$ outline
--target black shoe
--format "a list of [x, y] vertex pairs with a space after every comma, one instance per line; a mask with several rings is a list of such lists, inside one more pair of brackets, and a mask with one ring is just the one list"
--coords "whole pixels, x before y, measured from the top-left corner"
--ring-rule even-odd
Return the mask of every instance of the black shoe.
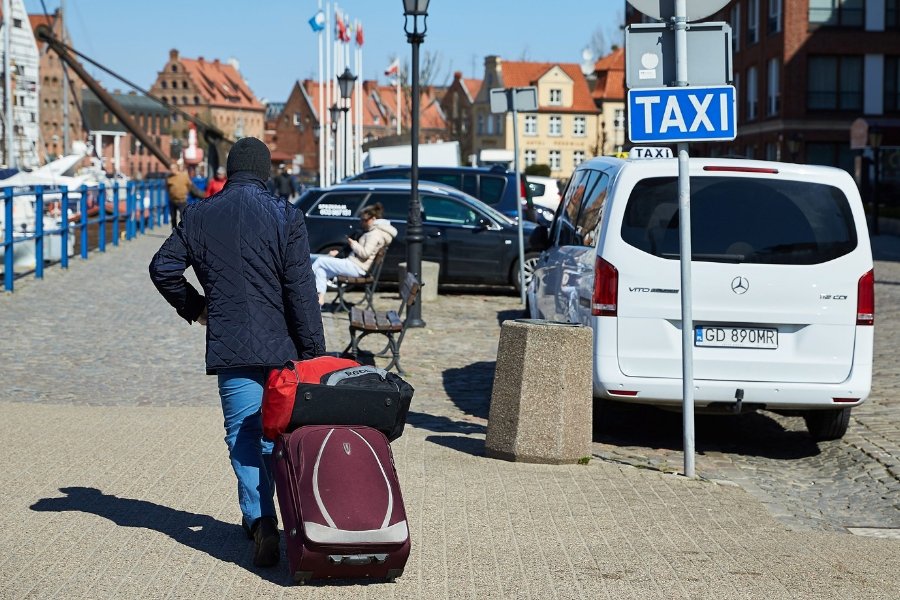
[[241, 526], [245, 535], [248, 540], [253, 540], [254, 538], [253, 533], [250, 526], [249, 526], [246, 521], [242, 516]]
[[252, 530], [255, 543], [255, 549], [253, 562], [256, 567], [272, 567], [277, 565], [280, 560], [280, 535], [277, 526], [277, 520], [273, 517], [261, 517], [255, 521]]

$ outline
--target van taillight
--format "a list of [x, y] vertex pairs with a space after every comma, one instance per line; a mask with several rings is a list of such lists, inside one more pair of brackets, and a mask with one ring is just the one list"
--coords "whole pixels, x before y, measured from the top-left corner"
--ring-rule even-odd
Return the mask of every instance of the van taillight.
[[601, 257], [597, 257], [595, 267], [594, 289], [593, 293], [591, 314], [594, 316], [617, 316], [617, 310], [618, 273], [616, 268]]
[[857, 318], [856, 324], [870, 326], [874, 325], [875, 306], [874, 281], [874, 268], [861, 276], [858, 283]]

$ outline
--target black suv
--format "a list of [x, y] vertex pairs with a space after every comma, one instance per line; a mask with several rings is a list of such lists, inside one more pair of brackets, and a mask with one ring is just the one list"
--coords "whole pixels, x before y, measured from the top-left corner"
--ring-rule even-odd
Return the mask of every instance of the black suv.
[[[523, 198], [522, 208], [525, 219], [547, 225], [553, 218], [552, 212], [543, 213], [545, 209], [531, 206], [529, 190], [525, 174], [521, 175], [520, 193], [516, 195], [515, 172], [507, 170], [501, 166], [489, 167], [441, 167], [425, 166], [419, 168], [419, 180], [440, 183], [460, 190], [480, 200], [513, 220], [518, 218], [516, 197]], [[410, 166], [381, 166], [371, 168], [347, 179], [346, 181], [401, 179], [411, 179]]]
[[[518, 226], [508, 218], [476, 199], [454, 188], [425, 181], [419, 185], [425, 237], [423, 248], [423, 260], [440, 263], [440, 283], [508, 285], [518, 286]], [[405, 238], [410, 194], [410, 181], [348, 181], [329, 188], [308, 189], [295, 203], [305, 214], [311, 252], [321, 254], [344, 247], [347, 237], [359, 235], [359, 213], [367, 206], [379, 202], [384, 206], [384, 215], [398, 231], [398, 235], [388, 248], [382, 272], [383, 280], [396, 280], [399, 263], [405, 260], [406, 250]], [[528, 241], [537, 225], [523, 221], [525, 240], [525, 272], [527, 285], [539, 254], [532, 250]]]

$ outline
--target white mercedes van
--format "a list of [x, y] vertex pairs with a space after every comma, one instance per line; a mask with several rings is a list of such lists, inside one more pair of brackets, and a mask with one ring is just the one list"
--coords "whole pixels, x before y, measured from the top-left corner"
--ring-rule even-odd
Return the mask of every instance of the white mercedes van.
[[[866, 400], [871, 389], [874, 317], [874, 270], [864, 211], [856, 185], [846, 172], [833, 168], [748, 160], [690, 159], [695, 407], [709, 412], [766, 409], [804, 415], [810, 435], [820, 441], [844, 436], [852, 408]], [[551, 228], [538, 230], [531, 241], [544, 247], [527, 294], [530, 317], [581, 323], [594, 328], [594, 395], [599, 398], [680, 408], [682, 397], [678, 190], [676, 159], [622, 159], [602, 157], [581, 164], [570, 179]]]

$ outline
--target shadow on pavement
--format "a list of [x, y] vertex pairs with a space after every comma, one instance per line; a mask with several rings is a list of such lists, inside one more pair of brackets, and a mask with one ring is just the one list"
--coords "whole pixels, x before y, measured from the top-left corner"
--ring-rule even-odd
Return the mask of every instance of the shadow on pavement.
[[503, 321], [518, 319], [526, 317], [525, 313], [523, 309], [510, 309], [506, 310], [502, 310], [497, 313], [498, 324], [502, 325]]
[[485, 441], [482, 439], [459, 436], [447, 435], [432, 435], [426, 437], [426, 441], [457, 451], [476, 456], [485, 456]]
[[480, 424], [457, 420], [442, 416], [437, 416], [419, 412], [409, 411], [407, 418], [407, 424], [414, 427], [440, 433], [455, 433], [468, 434], [475, 433], [484, 434], [486, 431], [486, 427]]
[[481, 418], [488, 418], [489, 407], [495, 367], [495, 361], [481, 361], [459, 368], [445, 369], [442, 374], [443, 387], [451, 401], [460, 409], [467, 414]]
[[[762, 411], [740, 415], [695, 415], [695, 445], [698, 452], [718, 452], [778, 459], [796, 459], [819, 455], [820, 449], [805, 431], [790, 431]], [[680, 412], [667, 411], [647, 406], [605, 401], [596, 405], [601, 412], [594, 417], [594, 441], [617, 446], [639, 446], [680, 451], [683, 447], [682, 416]]]
[[67, 487], [59, 489], [66, 497], [41, 499], [29, 508], [38, 512], [55, 512], [78, 511], [103, 517], [122, 527], [142, 528], [157, 531], [190, 548], [207, 554], [214, 558], [240, 566], [273, 583], [289, 587], [285, 568], [257, 569], [252, 566], [252, 559], [248, 541], [241, 526], [237, 524], [225, 523], [209, 516], [174, 509], [147, 501], [120, 497], [106, 494], [95, 488], [83, 487]]

